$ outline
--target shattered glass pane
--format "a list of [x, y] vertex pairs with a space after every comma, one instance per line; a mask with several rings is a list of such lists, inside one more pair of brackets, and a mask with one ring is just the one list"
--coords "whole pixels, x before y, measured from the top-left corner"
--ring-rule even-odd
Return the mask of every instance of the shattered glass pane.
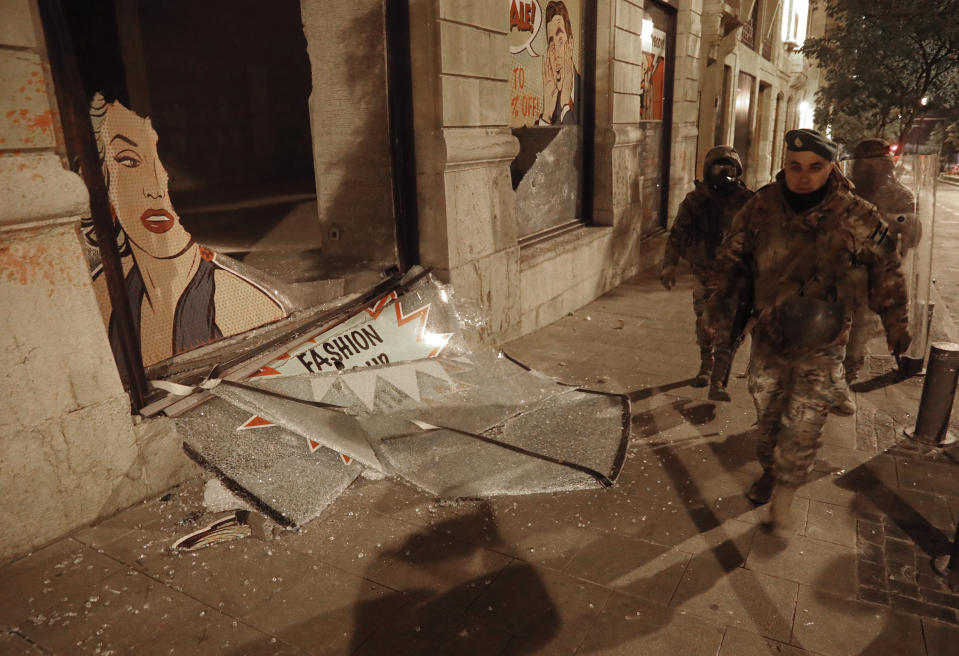
[[176, 419], [177, 429], [184, 440], [189, 455], [225, 480], [228, 486], [276, 521], [285, 525], [301, 525], [317, 516], [350, 485], [362, 471], [357, 465], [346, 465], [338, 453], [322, 447], [313, 452], [304, 447], [302, 438], [276, 425], [237, 430], [250, 414], [221, 399], [215, 399]]
[[[476, 318], [456, 310], [450, 290], [429, 275], [416, 280], [409, 289], [392, 293], [333, 329], [299, 343], [244, 382], [211, 381], [215, 401], [202, 405], [180, 418], [189, 453], [295, 524], [315, 515], [354, 479], [361, 467], [399, 478], [438, 497], [451, 498], [561, 491], [610, 486], [621, 469], [630, 430], [629, 402], [626, 396], [584, 391], [556, 381], [491, 350], [468, 350]], [[383, 339], [376, 344], [390, 354], [384, 362], [357, 361], [353, 356], [362, 354], [363, 336], [371, 343], [375, 335]], [[312, 491], [324, 470], [330, 474], [319, 495]], [[329, 366], [331, 362], [350, 363], [351, 369]], [[407, 332], [389, 332], [409, 325]]]

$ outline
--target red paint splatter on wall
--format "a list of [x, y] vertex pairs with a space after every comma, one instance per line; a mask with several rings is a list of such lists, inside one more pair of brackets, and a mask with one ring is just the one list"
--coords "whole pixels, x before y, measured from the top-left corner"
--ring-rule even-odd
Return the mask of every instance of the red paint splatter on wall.
[[[72, 257], [67, 246], [57, 244], [52, 248], [37, 243], [37, 240], [29, 239], [25, 242], [12, 247], [8, 246], [0, 246], [0, 277], [9, 283], [23, 285], [32, 285], [40, 282], [49, 285], [48, 296], [60, 289], [64, 283], [73, 285], [75, 281], [75, 268], [67, 265], [67, 258]], [[84, 277], [83, 284], [90, 284], [88, 278]]]
[[31, 129], [38, 129], [45, 133], [53, 126], [53, 117], [51, 109], [35, 116], [33, 120], [26, 126]]
[[8, 282], [17, 283], [23, 285], [27, 284], [31, 277], [29, 274], [30, 270], [29, 263], [15, 254], [11, 252], [9, 247], [0, 247], [0, 270], [3, 270]]

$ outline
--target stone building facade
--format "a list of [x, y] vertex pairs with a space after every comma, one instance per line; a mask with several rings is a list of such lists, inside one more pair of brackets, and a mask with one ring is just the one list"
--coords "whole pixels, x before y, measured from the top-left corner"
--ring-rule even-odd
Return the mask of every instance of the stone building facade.
[[0, 297], [3, 307], [0, 346], [2, 365], [0, 420], [0, 512], [7, 527], [0, 542], [0, 559], [16, 555], [182, 481], [194, 471], [184, 457], [169, 418], [144, 423], [131, 415], [130, 404], [111, 354], [76, 231], [79, 219], [89, 213], [87, 191], [79, 177], [65, 168], [57, 102], [36, 4], [25, 0], [4, 0], [0, 5], [0, 241]]
[[[283, 208], [283, 220], [252, 232], [273, 250], [237, 246], [235, 251], [266, 268], [296, 250], [273, 271], [321, 300], [362, 289], [388, 270], [418, 263], [431, 268], [481, 314], [480, 338], [491, 345], [531, 332], [576, 309], [659, 259], [667, 225], [699, 170], [705, 153], [714, 143], [733, 142], [743, 153], [751, 186], [766, 183], [781, 162], [781, 133], [811, 116], [812, 88], [802, 59], [795, 51], [798, 23], [809, 20], [804, 0], [595, 0], [569, 1], [575, 93], [560, 92], [551, 126], [544, 58], [556, 29], [545, 0], [424, 0], [335, 3], [301, 0], [270, 52], [287, 45], [298, 59], [249, 59], [235, 76], [229, 68], [243, 53], [215, 58], [199, 48], [209, 39], [222, 52], [233, 46], [221, 33], [201, 29], [218, 3], [114, 1], [99, 43], [76, 43], [81, 69], [94, 70], [112, 57], [124, 65], [88, 85], [87, 92], [110, 86], [134, 113], [152, 117], [173, 192], [194, 233], [227, 249], [268, 208]], [[39, 8], [45, 0], [0, 0], [0, 292], [6, 308], [0, 344], [4, 359], [0, 421], [0, 490], [7, 529], [0, 543], [0, 558], [11, 557], [174, 485], [197, 471], [182, 453], [171, 419], [133, 415], [97, 303], [76, 225], [89, 213], [87, 190], [69, 166], [57, 105], [64, 90], [53, 85]], [[274, 25], [256, 2], [247, 11], [230, 4], [236, 33]], [[263, 196], [228, 204], [214, 193], [233, 179], [241, 192], [270, 186]], [[244, 224], [223, 228], [219, 215], [243, 211]], [[247, 180], [237, 163], [247, 152], [257, 168]], [[192, 79], [194, 61], [206, 61], [214, 73]], [[73, 17], [76, 36], [91, 33], [86, 17]], [[197, 11], [189, 33], [180, 33], [185, 11]], [[525, 102], [526, 123], [517, 126], [514, 110]], [[202, 104], [208, 86], [224, 103]], [[176, 52], [164, 48], [172, 34], [180, 34]], [[533, 225], [548, 204], [549, 225]], [[529, 35], [524, 49], [515, 45], [522, 29]], [[576, 117], [571, 126], [557, 125], [567, 112]], [[516, 96], [526, 81], [537, 91]], [[148, 378], [176, 368], [147, 369]], [[295, 223], [295, 238], [283, 237]]]
[[734, 144], [743, 159], [747, 184], [755, 189], [770, 181], [781, 168], [783, 153], [782, 135], [788, 130], [799, 127], [813, 127], [812, 120], [817, 77], [814, 70], [798, 51], [811, 28], [821, 30], [824, 13], [815, 9], [808, 0], [741, 0], [730, 2], [704, 0], [698, 23], [701, 31], [699, 71], [695, 86], [699, 89], [696, 107], [698, 131], [697, 161], [701, 163], [708, 149], [720, 143]]

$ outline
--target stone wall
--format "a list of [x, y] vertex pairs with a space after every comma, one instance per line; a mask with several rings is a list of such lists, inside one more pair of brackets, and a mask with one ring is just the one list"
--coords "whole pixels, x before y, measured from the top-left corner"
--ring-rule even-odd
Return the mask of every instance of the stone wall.
[[519, 261], [513, 195], [509, 165], [520, 149], [508, 126], [509, 94], [508, 14], [504, 3], [466, 0], [414, 0], [410, 1], [418, 202], [421, 262], [452, 283], [460, 298], [480, 312], [486, 319], [478, 334], [481, 342], [495, 342], [518, 335], [520, 298]]
[[2, 0], [0, 30], [0, 295], [4, 308], [0, 321], [0, 513], [4, 527], [0, 543], [0, 560], [15, 556], [167, 488], [194, 473], [168, 420], [133, 424], [128, 397], [122, 388], [76, 233], [77, 222], [88, 210], [86, 189], [78, 176], [64, 169], [57, 149], [61, 146], [58, 113], [35, 5], [28, 0]]
[[461, 298], [478, 308], [487, 319], [480, 338], [492, 344], [537, 329], [596, 297], [656, 258], [662, 245], [657, 241], [641, 242], [639, 176], [646, 143], [632, 124], [638, 119], [637, 76], [618, 64], [628, 58], [635, 69], [639, 61], [636, 21], [642, 22], [641, 3], [605, 0], [598, 3], [595, 189], [593, 225], [522, 249], [517, 243], [514, 195], [508, 167], [520, 148], [508, 127], [509, 85], [508, 13], [504, 4], [493, 0], [411, 0], [413, 72], [421, 261], [451, 281]]
[[687, 192], [692, 189], [693, 181], [699, 174], [697, 167], [697, 145], [700, 139], [699, 109], [701, 103], [703, 34], [702, 15], [703, 0], [687, 0], [681, 3], [677, 15], [677, 25], [673, 116], [669, 206], [668, 217], [673, 218]]

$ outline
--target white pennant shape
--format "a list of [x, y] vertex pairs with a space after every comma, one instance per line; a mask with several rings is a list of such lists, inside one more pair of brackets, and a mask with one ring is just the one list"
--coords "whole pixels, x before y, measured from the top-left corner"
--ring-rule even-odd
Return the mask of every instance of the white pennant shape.
[[322, 402], [325, 397], [337, 379], [337, 377], [332, 375], [316, 376], [310, 380], [312, 397], [314, 401]]
[[379, 370], [354, 369], [340, 376], [341, 382], [357, 396], [371, 413], [374, 407], [377, 378], [379, 375]]
[[418, 367], [417, 367], [419, 371], [440, 379], [452, 386], [454, 382], [442, 364], [438, 361], [431, 359], [430, 360], [420, 361]]
[[379, 375], [385, 380], [410, 397], [419, 402], [421, 401], [419, 385], [417, 379], [416, 366], [415, 362], [408, 365], [400, 365], [378, 370]]

